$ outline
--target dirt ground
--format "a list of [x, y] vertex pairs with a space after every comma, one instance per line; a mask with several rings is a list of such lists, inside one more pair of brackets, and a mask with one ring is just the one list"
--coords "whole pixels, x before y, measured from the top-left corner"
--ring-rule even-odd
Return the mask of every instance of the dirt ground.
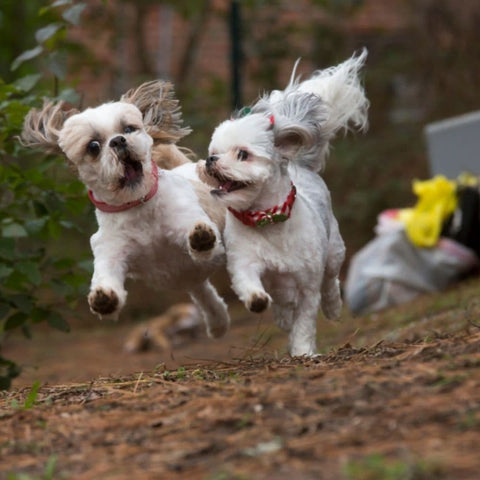
[[12, 390], [0, 396], [0, 479], [197, 479], [201, 480], [256, 479], [321, 480], [480, 479], [480, 281], [472, 280], [441, 294], [423, 297], [409, 304], [373, 315], [353, 319], [346, 311], [342, 323], [319, 322], [319, 356], [313, 359], [290, 358], [285, 352], [286, 336], [274, 327], [268, 315], [253, 318], [237, 305], [232, 306], [233, 327], [224, 339], [215, 342], [202, 336], [170, 351], [128, 354], [121, 348], [132, 324], [77, 327], [69, 334], [41, 331], [30, 341], [17, 337], [7, 339], [2, 354], [27, 366]]

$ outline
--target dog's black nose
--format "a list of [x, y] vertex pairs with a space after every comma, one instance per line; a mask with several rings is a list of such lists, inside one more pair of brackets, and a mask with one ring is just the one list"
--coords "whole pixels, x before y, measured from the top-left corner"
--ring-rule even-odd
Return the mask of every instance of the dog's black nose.
[[112, 148], [121, 147], [125, 147], [126, 145], [126, 138], [123, 136], [119, 135], [110, 140], [109, 145]]
[[207, 167], [212, 165], [214, 162], [218, 160], [218, 156], [214, 155], [210, 155], [212, 156], [207, 157], [206, 161], [206, 165]]

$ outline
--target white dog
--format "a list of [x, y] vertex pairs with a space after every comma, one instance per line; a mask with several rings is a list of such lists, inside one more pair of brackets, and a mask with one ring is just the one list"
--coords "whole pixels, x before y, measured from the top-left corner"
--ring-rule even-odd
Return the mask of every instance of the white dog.
[[[174, 143], [190, 130], [180, 127], [181, 119], [178, 103], [174, 98], [171, 84], [157, 81], [147, 83], [123, 96], [119, 102], [108, 103], [79, 112], [65, 111], [62, 103], [45, 102], [43, 109], [30, 111], [25, 120], [22, 138], [25, 145], [55, 152], [63, 152], [81, 180], [86, 185], [90, 199], [95, 205], [99, 230], [90, 238], [94, 257], [94, 270], [88, 300], [92, 313], [116, 317], [126, 302], [127, 293], [124, 284], [127, 276], [141, 279], [153, 287], [187, 290], [204, 315], [208, 333], [216, 337], [225, 333], [230, 322], [226, 306], [208, 279], [213, 270], [224, 262], [224, 250], [221, 242], [219, 229], [200, 205], [196, 191], [189, 180], [173, 171], [159, 169], [154, 160], [169, 167], [189, 162]], [[192, 162], [190, 170], [195, 170]]]
[[272, 303], [275, 322], [289, 333], [289, 349], [292, 356], [313, 355], [316, 351], [316, 322], [319, 305], [328, 319], [339, 315], [342, 304], [338, 276], [344, 257], [345, 248], [332, 209], [329, 191], [318, 173], [323, 168], [330, 141], [338, 131], [352, 126], [361, 129], [366, 128], [368, 103], [357, 75], [366, 58], [365, 51], [336, 67], [314, 73], [310, 79], [300, 82], [293, 77], [284, 91], [275, 91], [261, 99], [245, 114], [224, 122], [217, 127], [212, 137], [205, 169], [211, 184], [217, 186], [211, 193], [228, 207], [224, 237], [227, 256], [227, 267], [232, 279], [232, 287], [240, 299], [251, 312], [262, 312]]

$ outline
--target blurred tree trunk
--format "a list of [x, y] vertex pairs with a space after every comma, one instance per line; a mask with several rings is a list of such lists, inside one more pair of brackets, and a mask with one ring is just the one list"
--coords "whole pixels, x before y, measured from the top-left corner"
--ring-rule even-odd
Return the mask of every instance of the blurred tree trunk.
[[188, 39], [181, 59], [177, 77], [175, 80], [176, 88], [180, 96], [187, 90], [191, 82], [196, 62], [204, 34], [207, 30], [208, 19], [212, 12], [212, 0], [203, 0], [200, 8], [196, 16], [191, 19], [191, 27]]
[[[211, 0], [200, 0], [194, 7], [190, 7], [190, 11], [186, 10], [190, 26], [187, 41], [184, 49], [179, 61], [179, 68], [175, 79], [176, 89], [180, 94], [188, 89], [191, 83], [196, 64], [196, 60], [198, 56], [204, 35], [207, 30], [206, 26], [213, 10]], [[157, 74], [156, 63], [152, 61], [146, 41], [147, 37], [145, 30], [148, 16], [152, 11], [152, 6], [164, 3], [170, 6], [170, 2], [146, 0], [142, 1], [129, 2], [135, 7], [136, 13], [132, 28], [135, 45], [134, 50], [136, 54], [137, 71], [148, 77], [155, 77]], [[181, 10], [182, 6], [173, 4], [174, 8]]]
[[151, 6], [150, 2], [135, 2], [137, 10], [136, 20], [134, 26], [135, 51], [137, 56], [138, 65], [139, 71], [149, 77], [155, 77], [156, 73], [155, 64], [151, 60], [148, 54], [148, 49], [146, 43], [145, 27], [146, 23], [146, 19], [151, 10]]

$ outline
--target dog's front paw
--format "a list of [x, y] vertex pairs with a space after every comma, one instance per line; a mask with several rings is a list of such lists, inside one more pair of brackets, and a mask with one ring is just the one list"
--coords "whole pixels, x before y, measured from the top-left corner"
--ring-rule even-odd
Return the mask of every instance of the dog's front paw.
[[265, 292], [258, 292], [251, 294], [245, 303], [247, 309], [252, 312], [256, 313], [260, 313], [266, 310], [270, 305], [272, 301], [271, 297]]
[[115, 291], [108, 289], [104, 289], [101, 287], [97, 287], [89, 293], [88, 297], [88, 301], [91, 311], [96, 314], [103, 315], [110, 315], [114, 313], [119, 308], [120, 302], [119, 298]]
[[217, 237], [213, 229], [208, 225], [204, 223], [197, 223], [192, 230], [189, 235], [188, 241], [191, 249], [196, 253], [208, 252], [214, 248], [217, 240]]

